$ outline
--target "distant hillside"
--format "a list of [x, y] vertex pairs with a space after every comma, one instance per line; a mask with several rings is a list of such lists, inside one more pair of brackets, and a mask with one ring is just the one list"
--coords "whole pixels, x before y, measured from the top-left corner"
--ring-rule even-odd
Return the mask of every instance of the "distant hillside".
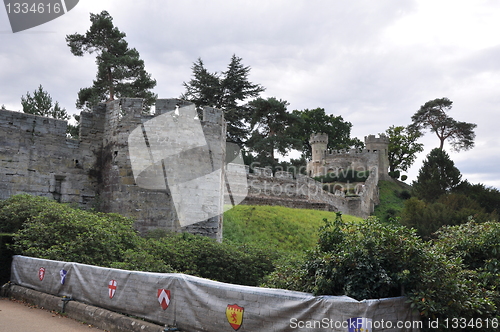
[[[336, 216], [335, 212], [322, 211], [305, 209], [297, 209], [278, 206], [261, 206], [239, 205], [224, 213], [223, 239], [239, 243], [256, 244], [292, 252], [301, 252], [313, 248], [317, 242], [318, 236], [317, 232], [319, 227], [324, 225], [323, 219], [334, 220]], [[361, 221], [363, 219], [353, 216], [343, 215], [343, 220], [357, 220]]]

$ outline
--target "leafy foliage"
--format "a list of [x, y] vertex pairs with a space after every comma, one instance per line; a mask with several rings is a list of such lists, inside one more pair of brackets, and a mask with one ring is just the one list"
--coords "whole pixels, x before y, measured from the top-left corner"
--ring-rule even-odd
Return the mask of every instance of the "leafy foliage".
[[447, 98], [439, 98], [426, 102], [412, 117], [413, 124], [410, 126], [412, 130], [416, 130], [429, 129], [436, 134], [440, 141], [440, 146], [438, 147], [442, 150], [444, 146], [444, 143], [447, 139], [456, 151], [464, 150], [468, 150], [474, 147], [474, 143], [475, 135], [474, 130], [477, 125], [472, 123], [460, 122], [455, 120], [446, 114], [452, 107], [453, 102]]
[[185, 233], [181, 234], [170, 233], [158, 230], [147, 237], [140, 237], [133, 227], [133, 221], [116, 214], [107, 214], [81, 210], [44, 198], [25, 195], [18, 195], [0, 203], [0, 224], [3, 230], [14, 231], [14, 242], [11, 247], [16, 253], [39, 258], [67, 261], [125, 269], [156, 272], [181, 272], [230, 283], [250, 285], [257, 285], [263, 277], [274, 269], [274, 263], [279, 257], [280, 251], [268, 246], [259, 246], [230, 242], [219, 243], [209, 238]]
[[116, 261], [121, 261], [126, 250], [136, 248], [137, 235], [132, 227], [133, 221], [116, 214], [108, 214], [96, 213], [75, 209], [68, 206], [51, 202], [45, 205], [43, 210], [32, 216], [23, 224], [23, 228], [14, 233], [14, 243], [13, 247], [16, 252], [24, 255], [48, 259], [72, 261], [87, 264], [107, 266]]
[[25, 222], [29, 221], [30, 218], [37, 215], [45, 209], [57, 203], [54, 201], [44, 197], [33, 196], [26, 194], [22, 194], [13, 196], [6, 200], [0, 201], [0, 233], [13, 233], [19, 230]]
[[317, 181], [324, 183], [341, 182], [345, 183], [346, 182], [362, 182], [366, 181], [369, 176], [370, 171], [366, 170], [367, 171], [357, 171], [353, 169], [348, 169], [344, 170], [341, 170], [337, 172], [331, 172], [324, 175], [313, 178]]
[[300, 118], [291, 113], [287, 112], [288, 102], [271, 97], [266, 99], [260, 97], [247, 103], [251, 113], [250, 124], [252, 128], [251, 136], [246, 143], [247, 146], [257, 153], [258, 157], [257, 161], [267, 166], [274, 166], [275, 162], [275, 150], [284, 155], [292, 148], [300, 148], [301, 140], [287, 134], [287, 130], [300, 122]]
[[490, 220], [497, 220], [499, 216], [495, 213], [487, 213], [479, 204], [479, 203], [470, 197], [462, 194], [449, 193], [442, 195], [439, 199], [432, 203], [424, 201], [414, 197], [404, 202], [404, 208], [401, 213], [400, 221], [402, 224], [416, 229], [419, 235], [425, 239], [433, 238], [433, 234], [443, 226], [450, 225], [457, 225], [465, 223], [472, 219], [482, 222]]
[[421, 131], [413, 130], [409, 127], [399, 126], [391, 126], [386, 130], [386, 134], [389, 139], [388, 155], [390, 172], [394, 172], [398, 170], [405, 171], [412, 165], [416, 158], [416, 154], [423, 151], [423, 144], [415, 142], [422, 136]]
[[320, 133], [327, 133], [328, 139], [327, 149], [334, 150], [347, 149], [352, 147], [361, 148], [365, 145], [357, 138], [350, 138], [352, 123], [343, 120], [342, 116], [335, 116], [331, 114], [326, 114], [325, 109], [321, 108], [314, 109], [294, 110], [293, 114], [299, 117], [302, 120], [288, 130], [288, 135], [301, 140], [302, 144], [301, 150], [303, 158], [310, 158], [312, 154], [312, 149], [309, 143], [311, 134]]
[[[304, 260], [280, 265], [266, 280], [263, 286], [274, 287], [285, 287], [296, 290], [312, 292], [318, 295], [346, 295], [359, 300], [371, 298], [381, 298], [391, 296], [406, 295], [414, 308], [420, 312], [423, 320], [430, 319], [455, 317], [472, 318], [492, 318], [498, 316], [498, 290], [479, 271], [467, 269], [460, 258], [450, 254], [450, 250], [446, 250], [441, 246], [422, 241], [413, 230], [392, 224], [383, 224], [375, 219], [369, 219], [364, 222], [348, 223], [338, 217], [334, 222], [325, 221], [325, 225], [320, 230], [319, 242], [315, 250], [309, 252]], [[447, 331], [442, 326], [436, 331]], [[490, 238], [499, 240], [497, 234]]]
[[500, 192], [498, 189], [491, 187], [487, 187], [483, 184], [472, 184], [467, 180], [463, 180], [454, 190], [454, 192], [463, 194], [473, 199], [488, 213], [494, 213], [498, 216], [500, 213]]
[[144, 69], [144, 61], [140, 59], [138, 51], [134, 48], [130, 49], [125, 39], [126, 35], [113, 25], [112, 18], [107, 11], [103, 11], [99, 14], [90, 14], [91, 27], [84, 35], [76, 33], [65, 37], [73, 55], [82, 56], [86, 53], [97, 53], [96, 62], [98, 69], [95, 79], [91, 87], [80, 89], [76, 105], [80, 109], [92, 110], [98, 103], [122, 97], [132, 97], [143, 98], [147, 110], [155, 101], [157, 96], [151, 90], [156, 86], [156, 82]]
[[263, 277], [274, 269], [274, 262], [278, 257], [275, 251], [248, 245], [237, 244], [227, 241], [219, 243], [207, 237], [193, 235], [188, 233], [166, 233], [161, 238], [149, 238], [146, 251], [166, 262], [174, 269], [180, 272], [229, 283], [256, 286]]

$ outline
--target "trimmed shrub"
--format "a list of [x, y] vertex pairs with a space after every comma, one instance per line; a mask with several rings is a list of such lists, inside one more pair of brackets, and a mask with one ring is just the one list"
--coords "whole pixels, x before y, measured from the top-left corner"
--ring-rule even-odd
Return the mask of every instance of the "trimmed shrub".
[[326, 175], [319, 176], [314, 178], [317, 182], [328, 183], [339, 182], [343, 183], [350, 182], [365, 182], [369, 176], [370, 171], [358, 171], [351, 169], [347, 169], [345, 170], [339, 170], [341, 171], [327, 173]]
[[113, 262], [122, 260], [125, 251], [136, 247], [138, 236], [132, 227], [133, 220], [114, 214], [96, 213], [75, 209], [63, 204], [54, 203], [45, 205], [45, 210], [31, 217], [23, 224], [23, 228], [14, 234], [14, 242], [13, 248], [16, 253], [28, 256], [57, 260], [70, 261], [93, 265], [108, 266]]
[[162, 238], [149, 238], [148, 250], [153, 256], [157, 257], [177, 271], [184, 273], [229, 283], [240, 284], [254, 286], [258, 285], [262, 278], [275, 269], [274, 262], [279, 256], [277, 252], [253, 246], [235, 244], [227, 241], [219, 243], [210, 238], [186, 233], [168, 233]]
[[33, 196], [26, 194], [21, 194], [13, 196], [6, 200], [0, 202], [0, 233], [13, 233], [20, 229], [23, 223], [51, 206], [59, 204], [53, 200], [43, 197]]
[[[486, 283], [483, 276], [475, 270], [468, 270], [459, 257], [448, 256], [447, 251], [422, 240], [414, 231], [405, 227], [381, 223], [375, 219], [369, 219], [362, 223], [345, 223], [339, 218], [334, 222], [325, 221], [325, 226], [320, 229], [320, 239], [315, 250], [308, 253], [305, 259], [301, 262], [280, 265], [266, 280], [264, 287], [284, 287], [300, 291], [312, 292], [317, 295], [347, 295], [358, 300], [406, 295], [414, 308], [419, 311], [424, 321], [438, 318], [442, 323], [445, 318], [460, 317], [468, 320], [477, 318], [490, 319], [498, 316], [497, 301], [498, 291]], [[423, 329], [431, 331], [448, 331], [442, 326], [438, 329]]]

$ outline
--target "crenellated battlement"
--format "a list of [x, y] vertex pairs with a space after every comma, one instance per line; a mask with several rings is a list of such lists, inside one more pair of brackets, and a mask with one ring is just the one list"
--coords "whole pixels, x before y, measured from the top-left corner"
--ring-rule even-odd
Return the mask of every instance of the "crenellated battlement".
[[327, 144], [328, 142], [328, 135], [324, 133], [317, 133], [315, 134], [311, 134], [309, 141], [310, 144], [322, 143]]

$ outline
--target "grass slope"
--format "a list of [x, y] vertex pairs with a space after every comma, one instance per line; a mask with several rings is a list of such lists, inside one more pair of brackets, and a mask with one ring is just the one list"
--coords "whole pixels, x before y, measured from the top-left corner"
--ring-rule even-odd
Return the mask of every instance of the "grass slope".
[[401, 182], [391, 181], [379, 181], [379, 188], [380, 204], [376, 206], [373, 215], [377, 216], [381, 221], [389, 221], [390, 217], [395, 217], [400, 215], [400, 213], [404, 207], [404, 200], [405, 202], [404, 194], [408, 195], [411, 190], [411, 186]]
[[[278, 206], [259, 206], [239, 205], [224, 213], [223, 238], [237, 243], [256, 244], [262, 246], [273, 247], [278, 250], [282, 250], [290, 252], [302, 252], [306, 250], [311, 249], [316, 245], [318, 237], [318, 228], [324, 224], [323, 219], [334, 220], [336, 216], [335, 212], [322, 211], [305, 209], [297, 209]], [[343, 214], [343, 219], [347, 221], [363, 220], [360, 218]]]

